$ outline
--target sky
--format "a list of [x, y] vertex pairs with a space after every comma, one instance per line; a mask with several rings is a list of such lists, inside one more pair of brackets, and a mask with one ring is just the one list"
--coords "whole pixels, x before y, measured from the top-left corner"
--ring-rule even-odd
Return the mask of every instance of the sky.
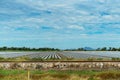
[[19, 47], [24, 47], [22, 46], [29, 47], [37, 47], [35, 48], [42, 47], [51, 47], [64, 49], [65, 48], [69, 48], [90, 47], [94, 48], [101, 47], [105, 47], [103, 46], [110, 47], [120, 47], [120, 0], [0, 0], [0, 46], [5, 46], [12, 47], [10, 46]]

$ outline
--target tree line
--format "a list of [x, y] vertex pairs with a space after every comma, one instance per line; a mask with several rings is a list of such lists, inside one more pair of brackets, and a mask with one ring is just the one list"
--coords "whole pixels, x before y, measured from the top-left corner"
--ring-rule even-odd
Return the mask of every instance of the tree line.
[[103, 48], [91, 49], [93, 48], [89, 49], [82, 48], [72, 49], [65, 49], [65, 51], [120, 51], [120, 48], [111, 47], [107, 48], [108, 47], [101, 47]]
[[84, 48], [70, 49], [66, 49], [62, 50], [57, 48], [46, 48], [48, 47], [44, 48], [36, 48], [22, 47], [8, 47], [4, 46], [6, 47], [0, 47], [0, 51], [120, 51], [120, 48], [110, 47], [109, 48], [105, 47], [94, 49], [90, 48], [88, 49]]
[[120, 51], [120, 48], [111, 47], [107, 48], [108, 47], [105, 47], [101, 48], [97, 48], [96, 51]]
[[0, 47], [0, 51], [60, 51], [60, 49], [54, 48], [35, 48], [23, 47]]

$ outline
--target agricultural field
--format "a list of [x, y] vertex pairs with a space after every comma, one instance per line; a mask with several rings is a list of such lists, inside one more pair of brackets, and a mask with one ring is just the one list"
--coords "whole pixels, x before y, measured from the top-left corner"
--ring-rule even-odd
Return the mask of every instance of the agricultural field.
[[39, 61], [39, 59], [42, 60], [86, 60], [84, 59], [89, 60], [96, 59], [100, 60], [105, 59], [109, 60], [114, 59], [118, 59], [119, 61], [120, 55], [120, 51], [48, 51], [50, 52], [45, 51], [43, 52], [0, 52], [0, 57], [3, 58], [16, 58], [23, 57], [36, 60], [38, 59]]

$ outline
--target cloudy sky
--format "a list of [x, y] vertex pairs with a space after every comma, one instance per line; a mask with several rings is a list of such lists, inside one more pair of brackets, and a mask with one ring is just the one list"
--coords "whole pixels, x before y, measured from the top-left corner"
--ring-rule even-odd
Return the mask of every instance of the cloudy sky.
[[14, 46], [19, 47], [23, 46], [30, 47], [45, 47], [66, 48], [72, 48], [85, 47], [87, 46], [95, 48], [98, 47], [103, 47], [105, 46], [110, 47], [108, 46], [115, 47], [120, 47], [120, 0], [0, 0], [0, 46]]

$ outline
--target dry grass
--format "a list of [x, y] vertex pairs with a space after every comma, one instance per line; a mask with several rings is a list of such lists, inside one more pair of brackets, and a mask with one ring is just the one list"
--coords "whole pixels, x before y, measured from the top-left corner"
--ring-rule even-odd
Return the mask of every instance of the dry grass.
[[120, 72], [116, 73], [118, 72], [103, 72], [105, 73], [101, 73], [96, 76], [103, 80], [108, 80], [106, 79], [111, 80], [109, 79], [116, 80], [120, 80]]
[[2, 79], [0, 76], [0, 80], [28, 80], [27, 77], [27, 75], [21, 74], [17, 75], [10, 75], [2, 77]]
[[[81, 77], [78, 75], [73, 75], [75, 74], [71, 75], [65, 75], [51, 74], [53, 75], [49, 74], [50, 75], [46, 74], [38, 75], [40, 74], [35, 74], [30, 76], [30, 80], [88, 80], [88, 77]], [[28, 80], [27, 77], [27, 75], [23, 74], [19, 75], [14, 75], [4, 76], [0, 77], [0, 80]]]
[[[31, 71], [30, 78], [30, 80], [120, 80], [120, 72], [118, 71], [56, 71], [53, 70], [49, 71]], [[17, 71], [14, 72], [14, 69], [13, 71], [9, 70], [11, 71], [4, 70], [1, 74], [0, 72], [0, 80], [28, 80], [27, 77], [27, 71], [23, 72], [25, 71], [21, 71], [21, 73], [19, 72], [20, 73], [16, 73]]]

